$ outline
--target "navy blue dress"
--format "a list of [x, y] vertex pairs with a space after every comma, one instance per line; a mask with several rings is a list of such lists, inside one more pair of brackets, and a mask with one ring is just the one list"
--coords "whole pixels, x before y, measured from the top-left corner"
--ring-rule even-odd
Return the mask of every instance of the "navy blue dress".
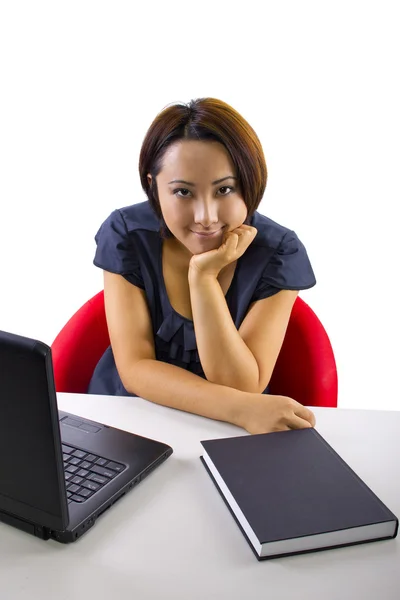
[[[152, 322], [156, 359], [181, 367], [205, 378], [197, 350], [193, 321], [182, 316], [173, 309], [169, 301], [162, 272], [162, 239], [159, 233], [159, 221], [147, 201], [113, 211], [101, 226], [95, 237], [97, 248], [93, 262], [98, 267], [107, 271], [123, 275], [129, 282], [145, 291]], [[252, 302], [271, 296], [282, 289], [303, 290], [315, 286], [316, 280], [305, 248], [295, 233], [256, 211], [249, 223], [259, 231], [252, 243], [238, 260], [232, 282], [225, 296], [230, 313], [238, 330]], [[96, 366], [87, 393], [98, 394], [135, 396], [126, 391], [117, 372], [111, 346], [109, 346]], [[268, 388], [263, 392], [268, 393]]]

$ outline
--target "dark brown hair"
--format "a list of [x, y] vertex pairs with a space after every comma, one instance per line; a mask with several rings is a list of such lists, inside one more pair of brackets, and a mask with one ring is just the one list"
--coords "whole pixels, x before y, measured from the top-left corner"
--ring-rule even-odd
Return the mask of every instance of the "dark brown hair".
[[[139, 170], [142, 187], [154, 212], [160, 220], [160, 232], [163, 239], [172, 236], [164, 221], [159, 202], [156, 179], [162, 168], [162, 161], [166, 150], [172, 143], [181, 140], [216, 141], [224, 145], [233, 162], [238, 180], [238, 184], [248, 211], [245, 223], [249, 223], [263, 196], [267, 180], [267, 169], [263, 150], [259, 139], [255, 132], [243, 117], [229, 105], [222, 101], [214, 98], [201, 98], [192, 100], [188, 104], [177, 103], [164, 108], [156, 117], [147, 132], [141, 147], [139, 162]], [[152, 183], [150, 187], [147, 177], [148, 172], [152, 177]]]

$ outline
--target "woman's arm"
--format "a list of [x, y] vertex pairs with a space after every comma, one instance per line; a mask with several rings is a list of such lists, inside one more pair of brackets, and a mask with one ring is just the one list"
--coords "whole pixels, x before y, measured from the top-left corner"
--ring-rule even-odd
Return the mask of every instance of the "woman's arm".
[[219, 282], [215, 276], [200, 273], [193, 269], [189, 274], [192, 310], [197, 346], [203, 370], [208, 380], [218, 384], [249, 392], [262, 392], [268, 385], [282, 345], [293, 305], [299, 291], [282, 290], [273, 296], [252, 304], [238, 332], [233, 321]]
[[241, 337], [233, 321], [222, 290], [217, 278], [213, 275], [203, 274], [192, 268], [189, 272], [189, 283], [192, 311], [197, 347], [202, 367], [208, 381], [240, 390], [252, 392], [261, 392], [259, 367], [254, 356]]
[[243, 224], [239, 227], [224, 234], [223, 242], [219, 248], [192, 256], [189, 265], [188, 276], [194, 325], [198, 350], [202, 366], [208, 380], [223, 385], [250, 392], [262, 392], [268, 385], [283, 342], [290, 316], [298, 291], [282, 289], [272, 296], [255, 302], [251, 305], [238, 331], [233, 321], [217, 278], [222, 269], [242, 256], [257, 234], [257, 228]]
[[284, 429], [309, 427], [315, 423], [314, 415], [310, 410], [289, 397], [257, 394], [251, 394], [229, 387], [212, 383], [179, 367], [156, 360], [151, 320], [144, 291], [128, 282], [120, 275], [104, 272], [104, 287], [106, 315], [111, 344], [117, 368], [125, 389], [129, 392], [156, 403], [214, 419], [229, 422], [244, 428], [251, 433], [259, 433]]
[[105, 309], [110, 340], [118, 373], [125, 388], [129, 392], [160, 404], [212, 418], [238, 424], [238, 414], [241, 410], [245, 395], [237, 390], [213, 384], [199, 376], [173, 365], [156, 360], [151, 319], [144, 290], [133, 285], [122, 276], [104, 271], [104, 287]]
[[155, 360], [145, 359], [135, 364], [125, 375], [124, 384], [127, 390], [135, 393], [139, 396], [159, 404], [217, 420], [228, 422], [243, 428], [254, 434], [315, 426], [315, 416], [311, 411], [290, 397], [249, 393], [212, 383], [179, 367]]
[[132, 391], [139, 396], [156, 403], [202, 416], [243, 426], [241, 419], [245, 397], [243, 392], [209, 382], [201, 377], [174, 365], [155, 360], [144, 359], [134, 364], [124, 378], [124, 386], [128, 391]]

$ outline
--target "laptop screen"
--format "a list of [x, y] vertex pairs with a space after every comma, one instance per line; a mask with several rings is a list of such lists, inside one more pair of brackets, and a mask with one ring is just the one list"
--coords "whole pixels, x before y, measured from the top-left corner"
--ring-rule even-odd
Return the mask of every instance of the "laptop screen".
[[57, 404], [52, 372], [51, 351], [49, 347], [40, 342], [5, 332], [0, 331], [0, 509], [29, 521], [34, 521], [51, 528], [64, 528], [68, 521], [65, 494]]

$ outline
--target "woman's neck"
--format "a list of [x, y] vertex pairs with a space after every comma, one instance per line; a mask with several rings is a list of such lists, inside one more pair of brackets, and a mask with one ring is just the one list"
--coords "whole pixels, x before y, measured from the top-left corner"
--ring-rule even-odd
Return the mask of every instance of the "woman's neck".
[[164, 248], [172, 259], [173, 256], [174, 264], [177, 268], [189, 270], [189, 263], [193, 255], [184, 245], [175, 238], [169, 238], [163, 241]]

